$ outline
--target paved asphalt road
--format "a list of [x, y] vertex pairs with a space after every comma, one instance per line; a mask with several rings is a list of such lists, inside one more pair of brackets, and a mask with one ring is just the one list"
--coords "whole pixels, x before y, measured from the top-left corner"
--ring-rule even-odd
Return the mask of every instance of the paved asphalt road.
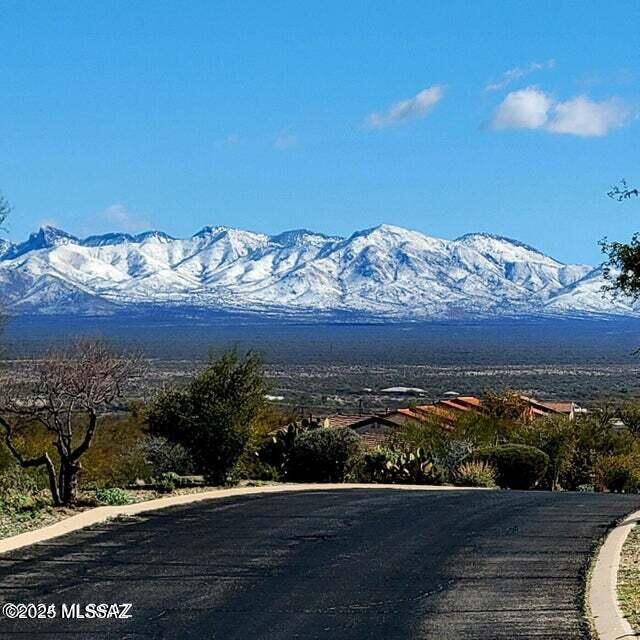
[[0, 638], [68, 638], [266, 640], [300, 639], [355, 640], [460, 639], [587, 638], [586, 623], [582, 615], [583, 577], [593, 546], [612, 522], [640, 506], [640, 496], [464, 491], [405, 492], [376, 489], [260, 495], [183, 506], [85, 530], [0, 557], [0, 602], [45, 603], [64, 603], [133, 603], [130, 620], [0, 620]]

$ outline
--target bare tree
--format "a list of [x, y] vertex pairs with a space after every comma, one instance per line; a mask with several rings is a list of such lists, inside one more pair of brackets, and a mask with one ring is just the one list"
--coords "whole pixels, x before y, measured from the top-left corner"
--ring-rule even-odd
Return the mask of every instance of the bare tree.
[[[102, 341], [76, 341], [68, 350], [53, 352], [37, 364], [34, 380], [20, 383], [6, 378], [0, 382], [0, 426], [4, 431], [4, 442], [21, 467], [44, 467], [47, 471], [52, 498], [55, 505], [69, 504], [76, 501], [79, 475], [82, 468], [80, 459], [92, 444], [98, 424], [99, 415], [112, 407], [114, 402], [123, 397], [123, 385], [141, 370], [141, 356], [123, 356], [115, 353]], [[52, 436], [48, 443], [58, 455], [52, 456], [46, 444], [38, 455], [30, 456], [22, 451], [25, 436], [43, 427]]]

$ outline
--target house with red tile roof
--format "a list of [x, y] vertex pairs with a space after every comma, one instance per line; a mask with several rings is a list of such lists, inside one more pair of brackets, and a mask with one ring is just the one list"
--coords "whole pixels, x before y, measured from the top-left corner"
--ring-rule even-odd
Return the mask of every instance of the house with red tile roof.
[[[476, 396], [447, 394], [445, 398], [431, 404], [417, 405], [396, 409], [379, 414], [372, 413], [362, 414], [332, 414], [319, 418], [320, 424], [326, 428], [350, 428], [359, 435], [365, 448], [373, 448], [384, 445], [392, 434], [400, 427], [412, 422], [434, 422], [446, 429], [452, 429], [460, 415], [474, 413], [482, 415], [485, 411], [482, 400]], [[551, 414], [564, 415], [573, 420], [576, 414], [585, 411], [573, 402], [541, 401], [525, 396], [520, 396], [525, 404], [525, 419], [534, 419]]]

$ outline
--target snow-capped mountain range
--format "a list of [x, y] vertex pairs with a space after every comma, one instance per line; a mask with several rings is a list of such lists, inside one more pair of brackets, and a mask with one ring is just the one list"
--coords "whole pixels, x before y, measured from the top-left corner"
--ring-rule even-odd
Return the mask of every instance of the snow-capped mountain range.
[[271, 236], [227, 227], [206, 227], [185, 240], [155, 230], [137, 235], [118, 233], [79, 238], [53, 227], [44, 227], [20, 244], [0, 243], [0, 302], [12, 313], [106, 314], [164, 306], [320, 317], [342, 313], [401, 319], [480, 317], [500, 315], [572, 315], [595, 314], [637, 315], [640, 304], [602, 296], [603, 281], [601, 267], [562, 263], [521, 242], [485, 233], [472, 233], [453, 240], [440, 239], [392, 225], [383, 225], [353, 233], [349, 238], [327, 236], [302, 229]]

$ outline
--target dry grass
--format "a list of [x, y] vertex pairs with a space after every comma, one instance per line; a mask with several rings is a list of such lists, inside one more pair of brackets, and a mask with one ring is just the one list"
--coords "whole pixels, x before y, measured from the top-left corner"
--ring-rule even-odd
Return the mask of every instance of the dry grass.
[[618, 576], [618, 597], [622, 611], [636, 633], [640, 632], [640, 525], [635, 525], [624, 544]]
[[[78, 505], [73, 507], [60, 507], [56, 508], [47, 504], [31, 508], [19, 510], [3, 510], [0, 506], [0, 539], [16, 535], [47, 526], [91, 508], [99, 506], [92, 493], [83, 493]], [[151, 490], [127, 490], [131, 503], [143, 502], [164, 497], [198, 493], [227, 488], [212, 486], [200, 486], [196, 487], [177, 488], [169, 494]], [[244, 486], [276, 484], [272, 482], [252, 481], [242, 481], [239, 486]]]
[[0, 539], [9, 537], [56, 523], [58, 521], [74, 515], [86, 509], [90, 506], [66, 507], [55, 508], [49, 505], [36, 507], [27, 509], [16, 510], [0, 509]]

